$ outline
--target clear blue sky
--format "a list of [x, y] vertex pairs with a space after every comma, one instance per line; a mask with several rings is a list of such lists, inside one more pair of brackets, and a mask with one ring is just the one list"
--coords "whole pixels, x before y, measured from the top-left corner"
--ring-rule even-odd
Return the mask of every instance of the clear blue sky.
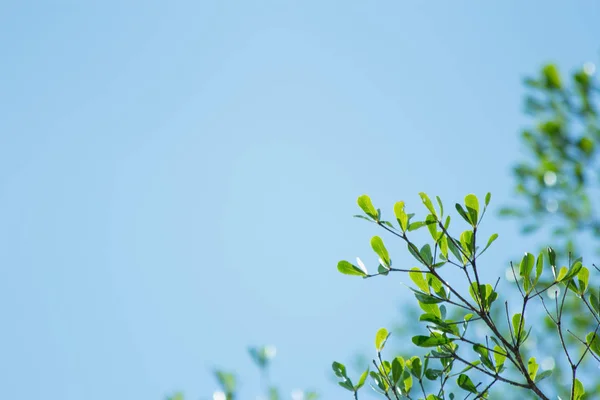
[[[326, 399], [344, 398], [343, 390], [331, 383], [329, 368], [332, 359], [350, 363], [357, 352], [370, 352], [375, 331], [400, 319], [404, 289], [400, 276], [365, 281], [342, 276], [336, 270], [336, 261], [360, 256], [371, 266], [376, 260], [367, 242], [376, 229], [351, 217], [357, 210], [355, 198], [365, 192], [387, 213], [397, 199], [419, 209], [418, 191], [439, 195], [451, 204], [469, 193], [493, 192], [496, 207], [511, 199], [510, 165], [519, 157], [518, 129], [523, 126], [521, 79], [547, 61], [556, 61], [567, 70], [587, 61], [598, 61], [600, 4], [594, 1], [419, 2], [415, 1], [51, 1], [7, 1], [0, 12], [0, 299], [0, 369], [2, 398], [61, 400], [158, 399], [179, 388], [193, 399], [207, 398], [217, 386], [209, 371], [214, 366], [237, 369], [242, 381], [242, 400], [256, 398], [257, 374], [246, 354], [248, 344], [276, 344], [278, 351], [273, 377], [287, 394], [294, 388], [318, 388]], [[507, 255], [526, 251], [514, 225], [489, 217], [487, 227], [501, 234], [495, 252], [489, 252], [490, 268], [502, 269]], [[402, 247], [389, 243], [396, 265], [412, 266]]]

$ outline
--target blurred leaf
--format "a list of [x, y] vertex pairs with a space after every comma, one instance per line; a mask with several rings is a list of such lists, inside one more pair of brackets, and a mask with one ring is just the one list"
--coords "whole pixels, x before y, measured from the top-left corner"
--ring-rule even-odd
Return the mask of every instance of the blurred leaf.
[[346, 367], [342, 364], [338, 362], [333, 362], [332, 364], [332, 368], [336, 376], [340, 377], [341, 378], [345, 378], [347, 377], [346, 372]]
[[369, 373], [369, 368], [367, 368], [361, 375], [355, 389], [356, 390], [360, 389], [364, 384]]
[[573, 391], [573, 400], [578, 400], [582, 399], [585, 392], [583, 384], [577, 379], [575, 379]]
[[420, 271], [418, 267], [415, 267], [411, 268], [411, 272], [408, 273], [410, 278], [415, 284], [415, 285], [425, 293], [429, 293], [429, 286], [423, 275]]
[[561, 83], [560, 74], [556, 65], [552, 64], [547, 64], [543, 69], [543, 75], [545, 80], [545, 84], [547, 88], [552, 89], [561, 89]]

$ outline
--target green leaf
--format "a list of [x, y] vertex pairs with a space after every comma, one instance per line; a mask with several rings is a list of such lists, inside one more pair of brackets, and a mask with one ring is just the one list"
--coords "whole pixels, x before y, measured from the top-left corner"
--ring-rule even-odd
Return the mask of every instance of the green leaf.
[[457, 378], [457, 382], [458, 386], [465, 390], [476, 394], [478, 393], [477, 389], [471, 380], [468, 376], [464, 374], [460, 374], [458, 380]]
[[409, 393], [412, 387], [413, 383], [412, 377], [411, 373], [407, 370], [405, 370], [402, 377], [402, 380], [404, 391], [407, 395]]
[[346, 275], [366, 276], [365, 272], [358, 267], [352, 264], [347, 261], [339, 261], [337, 267], [338, 271]]
[[426, 369], [425, 373], [425, 377], [428, 379], [433, 381], [438, 379], [439, 377], [443, 375], [443, 371], [438, 369]]
[[586, 267], [582, 267], [578, 273], [577, 276], [579, 284], [580, 290], [580, 294], [584, 294], [586, 291], [588, 286], [589, 280], [589, 271]]
[[435, 216], [431, 214], [428, 214], [426, 218], [425, 222], [432, 238], [436, 241], [438, 240], [437, 224], [437, 220]]
[[401, 229], [404, 233], [408, 228], [408, 217], [405, 211], [405, 205], [403, 201], [400, 201], [395, 203], [394, 208], [394, 213]]
[[410, 370], [411, 374], [417, 378], [417, 379], [421, 379], [422, 375], [422, 364], [420, 359], [418, 356], [414, 356], [407, 360], [406, 361], [406, 367]]
[[415, 296], [420, 303], [427, 304], [435, 304], [443, 302], [444, 300], [436, 297], [419, 292], [411, 288], [410, 289], [414, 292]]
[[412, 337], [412, 342], [416, 345], [420, 347], [435, 347], [441, 345], [448, 344], [454, 340], [441, 335], [431, 336], [416, 335]]
[[579, 259], [575, 261], [571, 267], [568, 272], [560, 281], [567, 281], [575, 277], [583, 267], [582, 263], [581, 263], [580, 259]]
[[444, 210], [442, 202], [439, 196], [436, 196], [436, 200], [438, 204], [440, 211], [440, 220], [442, 219], [444, 214]]
[[495, 233], [491, 235], [485, 247], [479, 254], [480, 255], [484, 253], [497, 238], [498, 238], [498, 234], [496, 233]]
[[492, 193], [488, 192], [485, 197], [485, 206], [488, 206], [490, 202], [491, 198], [491, 194]]
[[422, 263], [423, 263], [423, 261], [420, 254], [419, 255], [419, 250], [412, 242], [408, 242], [407, 245], [409, 251], [414, 258], [418, 261]]
[[375, 345], [378, 352], [382, 351], [388, 338], [390, 334], [387, 330], [386, 328], [381, 328], [377, 331], [375, 339]]
[[482, 364], [486, 367], [492, 371], [495, 371], [495, 368], [490, 358], [488, 350], [486, 347], [480, 344], [476, 344], [472, 346], [475, 352], [479, 354], [479, 358]]
[[512, 318], [513, 330], [514, 336], [517, 341], [517, 342], [521, 342], [521, 338], [523, 338], [525, 333], [524, 320], [524, 319], [520, 313], [515, 313]]
[[405, 366], [405, 362], [403, 358], [399, 356], [392, 361], [392, 382], [394, 385], [398, 383], [401, 378], [404, 371]]
[[546, 87], [549, 89], [561, 89], [561, 81], [560, 74], [556, 65], [553, 64], [549, 64], [544, 67], [542, 71], [545, 82]]
[[558, 275], [556, 276], [556, 280], [557, 282], [561, 282], [566, 276], [568, 272], [568, 268], [565, 266], [563, 266], [559, 271]]
[[467, 223], [471, 224], [470, 217], [460, 204], [456, 203], [455, 206], [456, 209], [459, 214]]
[[504, 349], [497, 345], [495, 345], [493, 355], [496, 366], [496, 372], [501, 372], [503, 368], [506, 358], [507, 358], [506, 353]]
[[596, 293], [592, 291], [590, 291], [589, 301], [592, 308], [595, 312], [596, 314], [600, 314], [600, 299]]
[[592, 352], [599, 356], [600, 356], [600, 338], [595, 332], [591, 332], [586, 335], [586, 342]]
[[552, 375], [553, 371], [551, 370], [546, 370], [537, 375], [535, 380], [533, 381], [536, 383], [537, 383], [546, 378]]
[[531, 379], [532, 380], [536, 381], [535, 380], [539, 366], [536, 362], [536, 361], [535, 357], [531, 357], [528, 362], [528, 374]]
[[458, 247], [456, 246], [455, 241], [449, 238], [448, 241], [448, 245], [450, 250], [456, 259], [464, 263], [464, 258]]
[[441, 307], [443, 307], [444, 307], [443, 304], [440, 308], [437, 304], [433, 303], [428, 304], [420, 302], [419, 301], [419, 305], [422, 310], [425, 311], [426, 314], [430, 314], [436, 316], [436, 317], [441, 319], [442, 317]]
[[365, 194], [358, 197], [357, 202], [358, 206], [369, 216], [374, 220], [378, 220], [379, 216], [379, 214], [373, 205], [369, 196]]
[[385, 264], [386, 267], [389, 267], [391, 264], [389, 254], [384, 244], [382, 239], [378, 236], [374, 236], [371, 240], [371, 246], [372, 248], [378, 256], [382, 259]]
[[424, 292], [429, 294], [429, 286], [423, 275], [420, 271], [418, 267], [413, 267], [409, 273], [409, 275], [410, 279], [414, 282], [416, 286]]
[[552, 266], [556, 266], [556, 254], [554, 250], [550, 247], [547, 248], [549, 259], [550, 265]]
[[433, 257], [430, 245], [429, 244], [425, 244], [421, 249], [419, 253], [424, 261], [425, 261], [426, 265], [430, 266], [433, 262]]
[[441, 254], [443, 257], [443, 258], [447, 260], [448, 258], [448, 251], [449, 247], [448, 243], [448, 239], [446, 235], [442, 234], [442, 235], [439, 240], [439, 245]]
[[349, 391], [354, 392], [354, 387], [351, 380], [348, 378], [344, 378], [346, 379], [338, 383], [339, 385]]
[[471, 230], [467, 230], [463, 232], [462, 232], [460, 236], [460, 240], [461, 246], [466, 254], [470, 256], [473, 254], [473, 233]]
[[474, 194], [470, 194], [465, 197], [465, 205], [467, 209], [468, 215], [472, 225], [476, 226], [478, 222], [479, 210], [479, 203], [477, 198]]
[[419, 195], [420, 196], [423, 203], [430, 213], [437, 217], [437, 214], [435, 209], [431, 201], [428, 196], [424, 192], [420, 192]]
[[367, 368], [361, 375], [358, 382], [354, 388], [356, 390], [360, 389], [364, 384], [365, 382], [369, 372], [369, 368]]
[[416, 222], [409, 223], [408, 230], [411, 231], [411, 232], [421, 228], [424, 226], [426, 226], [426, 222], [424, 221], [414, 221]]
[[535, 263], [535, 257], [530, 253], [525, 253], [521, 261], [519, 268], [519, 274], [523, 279], [523, 285], [525, 292], [529, 293], [532, 284], [531, 275], [532, 270]]
[[582, 399], [585, 392], [583, 384], [577, 379], [575, 379], [573, 391], [573, 400], [578, 400]]
[[346, 367], [342, 364], [338, 362], [333, 362], [332, 364], [332, 368], [336, 376], [340, 377], [341, 378], [347, 378]]
[[543, 271], [544, 263], [544, 256], [541, 252], [538, 256], [536, 263], [536, 272], [535, 279], [533, 285], [535, 286], [539, 280], [540, 277]]

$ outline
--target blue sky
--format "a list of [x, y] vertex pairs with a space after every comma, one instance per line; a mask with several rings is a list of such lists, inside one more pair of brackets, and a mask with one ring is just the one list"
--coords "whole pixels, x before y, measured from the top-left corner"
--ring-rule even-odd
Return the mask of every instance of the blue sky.
[[[406, 200], [409, 208], [419, 209], [418, 191], [440, 195], [450, 205], [468, 193], [493, 192], [496, 207], [511, 200], [510, 165], [521, 156], [517, 132], [527, 121], [522, 114], [522, 78], [550, 60], [567, 70], [598, 58], [600, 5], [592, 1], [417, 2], [401, 1], [178, 1], [32, 2], [8, 0], [0, 14], [0, 246], [0, 316], [0, 371], [3, 397], [48, 400], [158, 399], [179, 388], [193, 399], [208, 398], [217, 385], [209, 371], [214, 366], [236, 369], [242, 381], [242, 399], [255, 399], [259, 378], [246, 353], [247, 345], [276, 344], [278, 351], [272, 376], [287, 394], [294, 388], [318, 388], [324, 399], [343, 398], [343, 390], [331, 383], [330, 361], [351, 362], [355, 353], [370, 352], [375, 331], [400, 319], [407, 293], [400, 276], [363, 281], [338, 274], [336, 261], [361, 256], [367, 264], [377, 261], [367, 242], [378, 231], [354, 218], [357, 196], [366, 192], [387, 213], [396, 200]], [[501, 222], [491, 214], [484, 228], [502, 235], [488, 257], [491, 270], [502, 270], [509, 255], [526, 251], [514, 223]], [[412, 266], [410, 258], [387, 238], [396, 265]]]

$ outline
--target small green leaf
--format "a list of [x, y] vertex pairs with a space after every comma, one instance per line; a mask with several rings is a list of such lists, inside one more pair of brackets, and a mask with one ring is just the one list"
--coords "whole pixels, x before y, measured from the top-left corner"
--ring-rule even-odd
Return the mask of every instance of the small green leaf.
[[560, 74], [556, 65], [552, 64], [548, 64], [542, 69], [544, 80], [545, 78], [545, 84], [548, 89], [561, 89], [561, 81]]
[[338, 271], [346, 275], [366, 276], [365, 272], [359, 268], [360, 267], [355, 266], [347, 261], [340, 261], [337, 266]]
[[590, 290], [590, 292], [589, 301], [592, 308], [595, 312], [596, 314], [600, 314], [600, 299], [598, 295], [594, 291]]
[[600, 356], [600, 338], [595, 332], [591, 332], [586, 335], [586, 342], [592, 352], [599, 356]]
[[540, 277], [543, 271], [544, 263], [544, 256], [541, 252], [538, 256], [536, 263], [536, 270], [535, 279], [533, 285], [535, 286], [539, 280]]
[[425, 222], [432, 238], [433, 238], [433, 240], [437, 241], [438, 237], [437, 226], [437, 221], [436, 217], [432, 214], [428, 214], [426, 218]]
[[404, 371], [405, 363], [404, 359], [402, 357], [398, 356], [392, 362], [392, 382], [394, 385], [398, 383], [401, 378]]
[[464, 374], [460, 374], [458, 380], [457, 378], [457, 382], [458, 386], [465, 390], [476, 394], [478, 393], [477, 389], [471, 380], [468, 376]]
[[546, 378], [552, 375], [553, 371], [551, 370], [546, 370], [537, 375], [535, 380], [533, 381], [536, 383], [537, 383]]
[[406, 367], [410, 370], [411, 374], [417, 378], [417, 379], [421, 379], [422, 375], [422, 365], [421, 360], [418, 356], [414, 356], [407, 360], [406, 361]]
[[438, 369], [426, 369], [425, 373], [425, 377], [428, 379], [433, 381], [438, 379], [439, 377], [443, 375], [443, 371]]
[[439, 240], [439, 245], [441, 254], [447, 261], [448, 257], [448, 250], [449, 248], [448, 243], [448, 239], [446, 235], [442, 234], [442, 235]]
[[414, 344], [420, 347], [435, 347], [441, 345], [448, 344], [454, 340], [441, 335], [434, 336], [430, 336], [416, 335], [418, 336], [413, 336], [412, 341]]
[[532, 284], [531, 275], [535, 262], [535, 257], [530, 253], [525, 253], [521, 261], [519, 268], [519, 274], [523, 279], [523, 285], [525, 292], [529, 293]]
[[341, 386], [349, 391], [354, 392], [354, 387], [351, 380], [349, 378], [346, 378], [342, 381], [337, 383]]
[[575, 260], [568, 272], [561, 280], [562, 281], [567, 281], [575, 277], [583, 267], [582, 263], [580, 260], [582, 259]]
[[573, 400], [578, 400], [582, 399], [585, 392], [583, 384], [577, 379], [575, 379], [573, 391]]
[[471, 224], [470, 217], [460, 204], [456, 203], [455, 206], [456, 209], [459, 214], [467, 223]]
[[382, 351], [388, 338], [390, 334], [387, 330], [386, 328], [381, 328], [377, 331], [375, 339], [375, 345], [378, 352]]
[[421, 249], [419, 253], [424, 261], [425, 261], [426, 265], [430, 266], [433, 262], [433, 257], [430, 245], [429, 244], [425, 244]]
[[463, 249], [468, 256], [472, 255], [474, 250], [473, 247], [473, 233], [471, 230], [467, 230], [463, 232], [462, 231], [460, 238], [460, 242]]
[[427, 304], [435, 304], [440, 303], [444, 301], [444, 299], [440, 299], [436, 297], [419, 292], [411, 288], [410, 289], [414, 292], [415, 296], [420, 303]]
[[528, 374], [531, 379], [532, 380], [536, 381], [535, 380], [539, 366], [536, 362], [536, 361], [535, 357], [531, 357], [528, 362]]
[[424, 192], [420, 192], [419, 195], [420, 196], [423, 203], [430, 213], [437, 217], [437, 214], [435, 209], [431, 201], [428, 196]]
[[521, 340], [524, 336], [525, 334], [524, 319], [520, 313], [515, 313], [512, 318], [513, 330], [514, 336], [517, 341], [517, 342], [521, 342]]
[[[420, 271], [418, 267], [413, 267], [409, 273], [409, 275], [410, 279], [414, 282], [416, 286], [424, 292], [429, 294], [429, 286], [423, 275]], [[414, 271], [416, 272], [411, 272]]]
[[586, 292], [588, 286], [589, 280], [589, 271], [586, 267], [582, 267], [578, 273], [577, 276], [580, 288], [580, 293], [583, 294]]
[[556, 266], [556, 254], [554, 250], [550, 247], [547, 248], [549, 259], [550, 265], [552, 266]]
[[400, 201], [395, 203], [394, 208], [394, 213], [401, 229], [404, 233], [408, 228], [408, 217], [405, 211], [405, 205], [403, 201]]
[[563, 266], [559, 271], [558, 275], [556, 276], [556, 280], [557, 282], [561, 282], [566, 276], [568, 272], [568, 268], [565, 266]]
[[357, 384], [354, 389], [357, 390], [361, 388], [364, 384], [368, 376], [369, 370], [369, 368], [367, 368], [361, 375]]
[[378, 220], [379, 216], [378, 212], [377, 211], [373, 205], [369, 196], [365, 194], [358, 197], [357, 202], [358, 206], [369, 216], [374, 220]]
[[378, 256], [382, 259], [385, 264], [386, 267], [389, 267], [391, 264], [389, 254], [384, 244], [382, 239], [378, 236], [374, 236], [371, 240], [371, 246], [372, 248]]
[[440, 211], [440, 220], [442, 219], [444, 214], [444, 210], [442, 202], [439, 196], [436, 196], [436, 198]]
[[424, 221], [414, 221], [416, 222], [409, 223], [408, 230], [408, 231], [412, 231], [411, 232], [421, 228], [424, 226], [426, 226], [426, 222]]
[[495, 344], [493, 354], [495, 363], [496, 365], [496, 372], [501, 372], [505, 362], [506, 358], [507, 358], [506, 353], [500, 346], [496, 345]]
[[470, 194], [465, 197], [465, 205], [467, 209], [468, 215], [472, 225], [476, 226], [478, 222], [479, 208], [479, 203], [477, 198], [474, 194]]
[[347, 377], [346, 372], [346, 367], [342, 364], [338, 362], [333, 362], [332, 364], [332, 368], [336, 376], [340, 377], [341, 378], [345, 378]]
[[485, 247], [479, 254], [480, 255], [484, 253], [497, 238], [498, 238], [498, 234], [496, 233], [495, 233], [491, 235]]
[[495, 371], [495, 368], [490, 358], [488, 349], [484, 346], [480, 344], [476, 344], [474, 345], [473, 346], [473, 350], [477, 353], [479, 354], [479, 358], [482, 364], [486, 367], [492, 371]]
[[488, 192], [485, 197], [485, 206], [488, 206], [490, 202], [491, 198], [491, 194], [492, 193]]

